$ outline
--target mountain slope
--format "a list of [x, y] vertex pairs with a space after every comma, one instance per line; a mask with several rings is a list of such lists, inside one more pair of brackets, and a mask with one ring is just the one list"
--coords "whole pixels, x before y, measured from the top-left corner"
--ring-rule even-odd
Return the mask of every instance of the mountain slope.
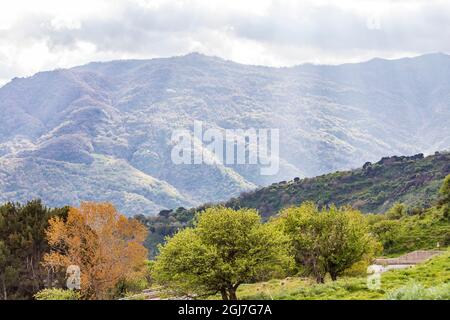
[[[349, 204], [365, 213], [383, 213], [389, 209], [397, 202], [404, 203], [409, 213], [413, 214], [422, 211], [416, 209], [429, 207], [435, 203], [438, 197], [439, 190], [446, 176], [450, 174], [450, 153], [437, 153], [424, 158], [422, 154], [410, 157], [402, 156], [385, 157], [373, 164], [368, 162], [361, 168], [343, 172], [337, 172], [312, 178], [301, 179], [297, 178], [291, 181], [276, 183], [252, 192], [245, 193], [220, 204], [236, 209], [243, 208], [254, 208], [258, 210], [262, 217], [266, 220], [275, 215], [283, 208], [300, 204], [305, 201], [312, 201], [322, 206], [333, 204], [340, 206]], [[136, 217], [149, 228], [149, 233], [146, 244], [151, 256], [155, 256], [157, 244], [162, 243], [167, 235], [171, 236], [179, 229], [191, 225], [195, 214], [202, 211], [212, 204], [206, 204], [199, 207], [187, 209], [181, 207], [173, 210], [163, 210], [157, 216], [146, 217], [141, 215]], [[429, 225], [420, 225], [415, 229], [428, 230]], [[436, 230], [439, 235], [446, 234], [446, 229], [442, 232], [437, 226]], [[416, 239], [411, 239], [408, 244], [418, 244]], [[436, 232], [425, 233], [428, 237], [433, 237]]]
[[244, 193], [239, 197], [227, 201], [225, 205], [231, 207], [238, 208], [242, 207], [255, 208], [265, 217], [271, 216], [277, 213], [280, 209], [307, 201], [313, 201], [319, 205], [335, 204], [339, 206], [344, 205], [350, 205], [368, 213], [383, 213], [396, 202], [402, 202], [411, 209], [415, 207], [429, 207], [436, 199], [443, 180], [450, 172], [450, 153], [436, 153], [435, 155], [424, 158], [422, 154], [410, 157], [386, 157], [373, 164], [368, 162], [362, 168], [349, 171], [331, 173], [313, 178], [297, 179], [287, 182], [277, 183], [253, 192]]
[[[305, 65], [289, 68], [273, 68], [242, 65], [212, 57], [191, 54], [186, 56], [163, 59], [120, 61], [90, 64], [70, 69], [39, 73], [30, 78], [15, 79], [0, 89], [0, 201], [18, 200], [23, 201], [39, 195], [48, 205], [75, 204], [81, 200], [112, 200], [124, 214], [154, 214], [161, 209], [177, 206], [193, 206], [210, 201], [221, 201], [257, 187], [278, 181], [358, 167], [368, 160], [373, 161], [385, 155], [427, 153], [450, 148], [450, 127], [446, 124], [450, 118], [450, 56], [439, 54], [390, 61], [377, 59], [365, 63], [330, 66]], [[280, 173], [273, 176], [260, 176], [258, 166], [228, 165], [174, 165], [170, 159], [172, 130], [183, 128], [192, 130], [194, 120], [202, 120], [206, 127], [219, 129], [280, 128]], [[121, 167], [111, 169], [111, 162]]]

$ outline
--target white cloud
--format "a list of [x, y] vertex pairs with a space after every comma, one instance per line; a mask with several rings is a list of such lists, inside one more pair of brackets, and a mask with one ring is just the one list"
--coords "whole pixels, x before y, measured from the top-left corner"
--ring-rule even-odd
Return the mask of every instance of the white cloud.
[[210, 1], [190, 0], [183, 1], [143, 0], [43, 0], [37, 1], [15, 0], [0, 2], [0, 83], [15, 76], [27, 76], [41, 70], [68, 67], [93, 61], [132, 58], [147, 58], [185, 54], [192, 51], [198, 51], [245, 63], [272, 65], [290, 65], [304, 62], [327, 63], [337, 63], [359, 61], [378, 56], [388, 58], [432, 52], [450, 52], [450, 5], [448, 1], [404, 0], [342, 0], [338, 1], [316, 0], [299, 1], [289, 0], [272, 1], [266, 0], [239, 1], [221, 0]]

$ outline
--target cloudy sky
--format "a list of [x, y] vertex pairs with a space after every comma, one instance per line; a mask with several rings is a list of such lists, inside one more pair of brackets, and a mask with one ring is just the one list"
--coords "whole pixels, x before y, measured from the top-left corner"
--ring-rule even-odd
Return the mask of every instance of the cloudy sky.
[[82, 64], [92, 61], [101, 61], [117, 59], [162, 57], [185, 54], [194, 51], [222, 57], [243, 63], [277, 66], [293, 65], [305, 62], [332, 64], [365, 60], [375, 57], [394, 58], [432, 52], [450, 53], [450, 0], [344, 0], [334, 1], [316, 0], [312, 1], [226, 0], [70, 0], [1, 0], [0, 5], [0, 85], [17, 76], [27, 76], [39, 71]]

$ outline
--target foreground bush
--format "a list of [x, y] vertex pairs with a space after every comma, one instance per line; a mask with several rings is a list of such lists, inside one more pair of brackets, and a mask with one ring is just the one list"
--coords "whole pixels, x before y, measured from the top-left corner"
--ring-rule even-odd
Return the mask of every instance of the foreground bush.
[[412, 283], [387, 293], [386, 298], [389, 300], [450, 300], [450, 282], [436, 287], [427, 288], [420, 284], [416, 283]]
[[34, 296], [36, 300], [79, 300], [80, 298], [80, 293], [75, 291], [70, 290], [56, 289], [44, 289], [35, 294]]

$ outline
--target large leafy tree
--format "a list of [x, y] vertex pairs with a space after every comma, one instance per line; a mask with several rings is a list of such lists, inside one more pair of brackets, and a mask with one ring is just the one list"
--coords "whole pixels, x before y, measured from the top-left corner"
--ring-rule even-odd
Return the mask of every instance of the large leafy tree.
[[48, 220], [52, 217], [58, 217], [63, 220], [67, 214], [68, 208], [60, 208], [50, 209], [45, 207], [40, 200], [33, 200], [24, 205], [13, 203], [8, 203], [0, 206], [0, 297], [3, 299], [32, 299], [34, 294], [38, 291], [49, 285], [53, 277], [42, 267], [41, 262], [43, 255], [49, 250], [45, 236], [45, 230], [48, 226]]
[[154, 265], [153, 272], [155, 280], [173, 293], [199, 297], [220, 294], [224, 300], [237, 300], [236, 290], [243, 283], [263, 280], [269, 278], [285, 263], [290, 262], [287, 250], [288, 239], [275, 225], [262, 223], [260, 217], [256, 211], [247, 209], [235, 210], [222, 207], [213, 207], [207, 209], [199, 215], [198, 220], [193, 228], [188, 228], [181, 231], [168, 240], [164, 246], [160, 246], [160, 253]]
[[334, 207], [320, 209], [313, 203], [307, 202], [298, 207], [292, 207], [282, 211], [280, 217], [281, 225], [291, 240], [295, 255], [295, 259], [299, 266], [309, 274], [314, 276], [319, 284], [323, 282], [328, 272], [334, 281], [344, 271], [356, 263], [365, 259], [374, 254], [379, 245], [369, 233], [369, 228], [364, 217], [360, 212], [349, 207], [338, 208]]
[[145, 239], [147, 231], [141, 223], [134, 219], [129, 219], [118, 213], [111, 204], [86, 202], [81, 204], [79, 208], [70, 208], [66, 220], [56, 217], [50, 219], [48, 228], [46, 232], [48, 241], [52, 251], [44, 256], [44, 265], [50, 269], [64, 269], [71, 265], [76, 265], [80, 267], [81, 275], [81, 294], [84, 299], [107, 299], [112, 297], [114, 288], [120, 281], [144, 275], [146, 268], [146, 261], [147, 251], [142, 244]]

